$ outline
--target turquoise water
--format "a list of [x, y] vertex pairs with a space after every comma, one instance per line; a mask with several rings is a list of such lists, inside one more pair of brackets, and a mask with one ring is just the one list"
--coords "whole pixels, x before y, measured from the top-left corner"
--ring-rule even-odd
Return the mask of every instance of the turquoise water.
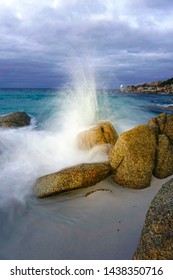
[[[167, 110], [167, 105], [173, 105], [173, 97], [170, 95], [165, 95], [145, 94], [141, 95], [135, 94], [126, 94], [115, 91], [108, 90], [102, 91], [97, 90], [97, 97], [99, 110], [98, 115], [98, 119], [108, 119], [119, 126], [123, 125], [132, 126], [147, 122], [148, 118], [155, 116], [160, 113], [165, 111], [169, 113]], [[1, 115], [10, 113], [16, 111], [24, 111], [31, 115], [36, 121], [38, 127], [44, 127], [44, 123], [47, 118], [51, 118], [54, 113], [59, 111], [64, 110], [65, 103], [67, 98], [66, 95], [70, 96], [68, 90], [49, 89], [0, 89], [0, 113]], [[76, 98], [77, 107], [82, 104], [78, 104], [77, 96]], [[124, 131], [123, 127], [119, 129]], [[64, 112], [59, 112], [60, 114]]]
[[[168, 95], [150, 95], [124, 94], [117, 91], [99, 91], [92, 87], [87, 90], [87, 86], [72, 90], [66, 89], [62, 90], [50, 89], [0, 89], [0, 116], [16, 111], [26, 111], [32, 118], [31, 126], [17, 129], [0, 129], [0, 216], [1, 220], [0, 243], [0, 259], [128, 259], [132, 255], [133, 247], [127, 252], [123, 251], [115, 252], [112, 245], [120, 246], [116, 238], [113, 227], [115, 220], [113, 207], [109, 208], [109, 202], [114, 203], [114, 193], [105, 194], [106, 198], [100, 197], [100, 201], [104, 206], [91, 199], [87, 201], [82, 197], [87, 191], [81, 190], [41, 200], [36, 199], [33, 192], [34, 183], [38, 177], [78, 163], [106, 160], [105, 156], [94, 151], [88, 152], [79, 151], [75, 145], [75, 139], [78, 132], [88, 127], [97, 121], [106, 119], [112, 122], [119, 133], [127, 130], [139, 124], [147, 122], [149, 118], [169, 109], [168, 105], [173, 104], [173, 97]], [[132, 238], [131, 245], [136, 244], [137, 240]], [[124, 190], [118, 190], [124, 196]]]

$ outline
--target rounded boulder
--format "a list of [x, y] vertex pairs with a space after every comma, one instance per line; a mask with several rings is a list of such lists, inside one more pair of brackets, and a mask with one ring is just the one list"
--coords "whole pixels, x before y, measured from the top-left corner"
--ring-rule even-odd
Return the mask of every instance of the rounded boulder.
[[142, 189], [148, 187], [150, 184], [152, 173], [154, 167], [156, 146], [156, 137], [153, 129], [146, 125], [140, 125], [126, 132], [121, 134], [114, 147], [109, 155], [109, 161], [112, 167], [115, 170], [114, 175], [114, 181], [119, 184], [125, 187], [136, 189]]
[[152, 201], [146, 215], [146, 217], [140, 239], [137, 248], [133, 257], [133, 259], [138, 260], [173, 260], [173, 178], [171, 180], [164, 184], [158, 193]]
[[112, 171], [110, 164], [107, 162], [101, 162], [99, 163], [85, 163], [66, 168], [54, 173], [47, 175], [41, 177], [36, 180], [35, 189], [35, 193], [37, 197], [44, 197], [54, 195], [62, 192], [69, 191], [81, 188], [84, 188], [92, 186], [101, 181], [110, 175], [111, 175]]
[[77, 145], [79, 149], [89, 150], [95, 146], [98, 145], [102, 145], [109, 144], [111, 148], [116, 142], [118, 138], [118, 135], [114, 127], [111, 123], [107, 121], [102, 121], [104, 122], [100, 122], [86, 130], [82, 132], [77, 135]]
[[15, 112], [10, 114], [9, 114], [2, 117], [0, 117], [0, 127], [5, 127], [14, 128], [30, 125], [31, 118], [27, 113], [23, 112]]

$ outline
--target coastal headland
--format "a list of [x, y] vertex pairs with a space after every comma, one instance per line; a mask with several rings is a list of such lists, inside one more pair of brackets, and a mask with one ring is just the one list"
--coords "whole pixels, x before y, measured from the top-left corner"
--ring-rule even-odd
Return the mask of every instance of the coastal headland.
[[146, 82], [134, 85], [130, 85], [126, 87], [121, 87], [120, 90], [121, 92], [125, 92], [129, 93], [133, 92], [134, 93], [150, 93], [167, 94], [173, 94], [173, 78], [170, 78], [170, 79], [163, 81], [165, 80], [159, 81], [155, 81], [150, 83]]

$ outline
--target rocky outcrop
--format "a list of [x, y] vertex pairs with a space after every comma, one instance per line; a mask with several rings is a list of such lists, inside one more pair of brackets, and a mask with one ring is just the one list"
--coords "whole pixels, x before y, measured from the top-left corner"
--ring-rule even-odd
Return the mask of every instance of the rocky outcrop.
[[0, 127], [6, 127], [15, 128], [29, 125], [31, 120], [31, 117], [29, 115], [24, 112], [16, 112], [12, 113], [2, 117], [0, 117]]
[[164, 129], [164, 134], [168, 136], [169, 139], [171, 144], [173, 144], [173, 115], [171, 114], [169, 115], [167, 115], [167, 116]]
[[164, 93], [168, 94], [168, 93], [172, 94], [173, 92], [173, 78], [163, 81], [156, 81], [149, 83], [144, 83], [128, 86], [125, 88], [120, 91], [122, 91], [126, 92], [141, 93]]
[[158, 178], [165, 178], [173, 174], [173, 145], [171, 145], [169, 139], [166, 135], [162, 134], [161, 133], [158, 137], [157, 151], [156, 154], [155, 166], [153, 171], [153, 175]]
[[157, 137], [159, 133], [160, 134], [163, 134], [165, 130], [165, 125], [167, 121], [167, 114], [165, 113], [163, 113], [158, 116], [154, 118], [149, 119], [148, 123], [148, 127], [149, 126], [153, 129], [155, 130], [156, 134]]
[[157, 117], [149, 120], [147, 125], [140, 125], [120, 135], [120, 138], [110, 122], [101, 122], [89, 129], [80, 133], [77, 137], [78, 147], [82, 149], [90, 149], [94, 147], [105, 153], [109, 153], [109, 162], [103, 163], [85, 163], [67, 168], [55, 173], [47, 175], [36, 180], [35, 191], [37, 197], [43, 197], [60, 193], [65, 191], [92, 186], [99, 182], [111, 174], [116, 183], [125, 187], [135, 189], [142, 189], [150, 186], [152, 174], [158, 178], [163, 178], [173, 174], [173, 116], [163, 113]]
[[78, 134], [77, 139], [77, 145], [79, 149], [83, 149], [88, 150], [92, 148], [97, 145], [101, 145], [110, 144], [107, 147], [111, 148], [116, 142], [118, 138], [118, 135], [115, 129], [111, 123], [107, 121], [102, 122], [98, 123], [87, 130], [82, 132]]
[[112, 172], [111, 165], [107, 162], [104, 162], [100, 163], [86, 163], [73, 166], [45, 176], [38, 178], [36, 182], [35, 188], [35, 192], [37, 197], [44, 197], [57, 194], [66, 191], [87, 187], [94, 185], [109, 176]]
[[122, 134], [121, 134], [114, 147], [110, 153], [109, 158], [110, 163], [112, 167], [115, 171], [114, 177], [114, 181], [119, 184], [129, 188], [140, 189], [148, 187], [150, 184], [151, 179], [155, 161], [156, 139], [155, 132], [149, 126], [145, 125], [140, 125], [136, 127]]
[[165, 113], [161, 114], [155, 118], [150, 119], [148, 122], [148, 126], [150, 126], [156, 134], [157, 140], [157, 145], [155, 162], [155, 166], [153, 171], [153, 175], [158, 178], [164, 178], [173, 174], [173, 115], [168, 115]]
[[135, 253], [133, 259], [138, 260], [173, 260], [173, 178], [171, 180], [162, 186], [162, 187], [151, 203], [151, 204], [147, 213], [143, 229], [141, 235], [140, 240]]

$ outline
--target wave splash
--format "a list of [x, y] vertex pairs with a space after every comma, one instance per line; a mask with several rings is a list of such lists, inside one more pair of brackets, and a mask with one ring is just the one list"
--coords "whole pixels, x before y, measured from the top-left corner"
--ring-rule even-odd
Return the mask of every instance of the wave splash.
[[80, 163], [84, 161], [89, 162], [95, 161], [95, 151], [88, 153], [79, 151], [75, 145], [75, 139], [78, 132], [98, 121], [98, 103], [95, 78], [92, 69], [84, 69], [81, 67], [75, 68], [71, 76], [72, 82], [69, 88], [64, 89], [61, 93], [57, 93], [57, 97], [53, 100], [54, 104], [54, 109], [42, 130], [38, 130], [32, 125], [28, 127], [16, 129], [1, 129], [0, 146], [0, 179], [1, 183], [0, 188], [1, 195], [0, 202], [0, 206], [12, 198], [25, 202], [28, 195], [32, 195], [33, 186], [36, 178], [43, 175], [60, 170], [65, 167]]

